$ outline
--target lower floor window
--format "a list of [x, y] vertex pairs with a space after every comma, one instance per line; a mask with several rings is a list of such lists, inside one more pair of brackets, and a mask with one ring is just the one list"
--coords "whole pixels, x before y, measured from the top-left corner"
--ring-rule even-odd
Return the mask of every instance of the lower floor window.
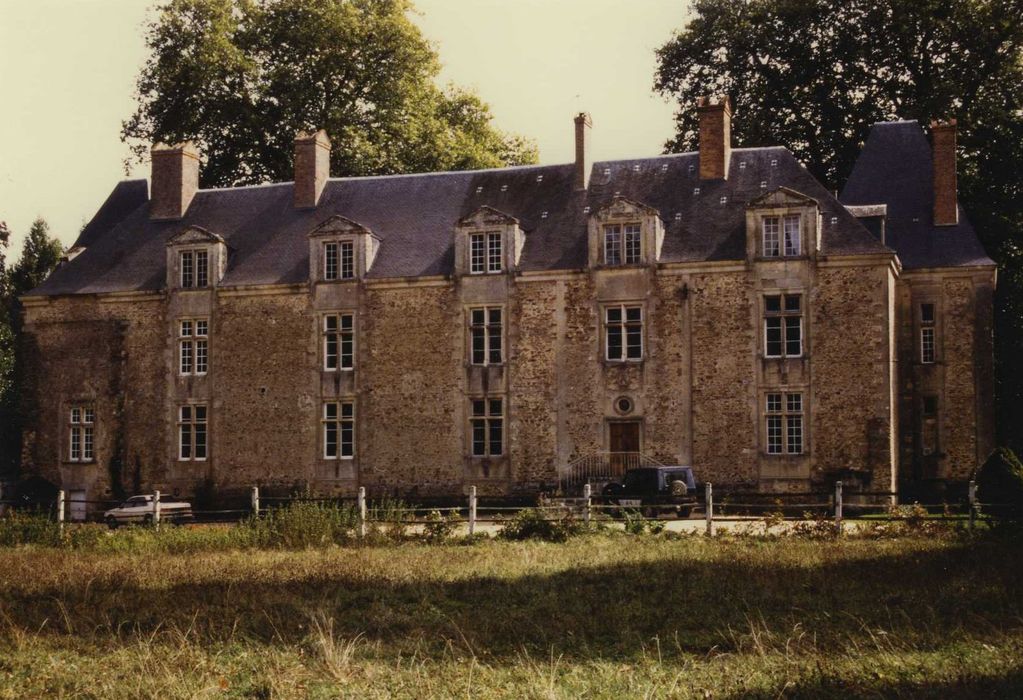
[[354, 455], [354, 401], [330, 401], [323, 404], [323, 453], [325, 459], [351, 459]]
[[187, 405], [179, 407], [179, 460], [189, 460], [200, 461], [207, 459], [208, 444], [207, 437], [207, 407], [203, 405]]
[[800, 454], [804, 452], [803, 398], [801, 393], [779, 393], [767, 393], [765, 405], [767, 449], [767, 454]]
[[472, 451], [472, 457], [490, 457], [503, 455], [503, 398], [479, 398], [472, 400], [471, 415]]
[[72, 406], [69, 413], [69, 436], [68, 461], [79, 462], [89, 462], [94, 460], [94, 409], [89, 406]]

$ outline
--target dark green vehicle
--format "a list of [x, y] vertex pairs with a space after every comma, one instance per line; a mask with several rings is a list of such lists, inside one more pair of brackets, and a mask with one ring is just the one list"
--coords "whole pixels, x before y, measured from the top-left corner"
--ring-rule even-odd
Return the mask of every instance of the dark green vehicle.
[[684, 466], [660, 466], [629, 469], [621, 481], [608, 483], [604, 488], [602, 494], [606, 505], [622, 507], [622, 509], [639, 511], [646, 517], [657, 517], [664, 514], [674, 514], [682, 518], [688, 518], [697, 502], [697, 488], [692, 468]]

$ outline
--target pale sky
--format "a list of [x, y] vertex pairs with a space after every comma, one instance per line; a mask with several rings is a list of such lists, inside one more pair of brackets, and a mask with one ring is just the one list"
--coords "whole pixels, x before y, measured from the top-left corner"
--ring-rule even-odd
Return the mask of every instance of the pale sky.
[[[536, 139], [542, 164], [573, 160], [573, 115], [582, 110], [593, 115], [593, 160], [646, 156], [659, 153], [672, 132], [674, 107], [652, 92], [654, 53], [686, 19], [685, 0], [414, 0], [420, 14], [414, 18], [438, 50], [444, 67], [439, 80], [473, 88], [492, 107], [496, 127]], [[146, 55], [142, 31], [153, 4], [150, 0], [0, 0], [0, 220], [6, 220], [14, 236], [9, 258], [16, 258], [33, 219], [42, 215], [64, 244], [70, 244], [124, 174], [128, 148], [119, 140], [120, 123], [134, 111], [133, 85]], [[134, 166], [130, 177], [148, 177], [148, 164]]]

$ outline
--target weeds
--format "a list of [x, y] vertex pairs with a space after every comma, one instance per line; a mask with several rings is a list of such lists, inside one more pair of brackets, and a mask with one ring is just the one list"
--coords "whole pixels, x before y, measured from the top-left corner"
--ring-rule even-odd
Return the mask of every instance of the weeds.
[[550, 517], [541, 509], [525, 509], [515, 514], [504, 526], [501, 532], [501, 537], [508, 540], [524, 540], [533, 539], [551, 542], [564, 542], [582, 531], [582, 526], [569, 511], [559, 517]]

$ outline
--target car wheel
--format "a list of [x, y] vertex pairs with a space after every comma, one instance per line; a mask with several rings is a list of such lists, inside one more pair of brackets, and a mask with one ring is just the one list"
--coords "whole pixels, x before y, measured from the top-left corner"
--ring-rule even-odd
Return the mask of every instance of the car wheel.
[[112, 530], [117, 529], [119, 524], [117, 520], [112, 516], [108, 516], [105, 520], [108, 527]]

